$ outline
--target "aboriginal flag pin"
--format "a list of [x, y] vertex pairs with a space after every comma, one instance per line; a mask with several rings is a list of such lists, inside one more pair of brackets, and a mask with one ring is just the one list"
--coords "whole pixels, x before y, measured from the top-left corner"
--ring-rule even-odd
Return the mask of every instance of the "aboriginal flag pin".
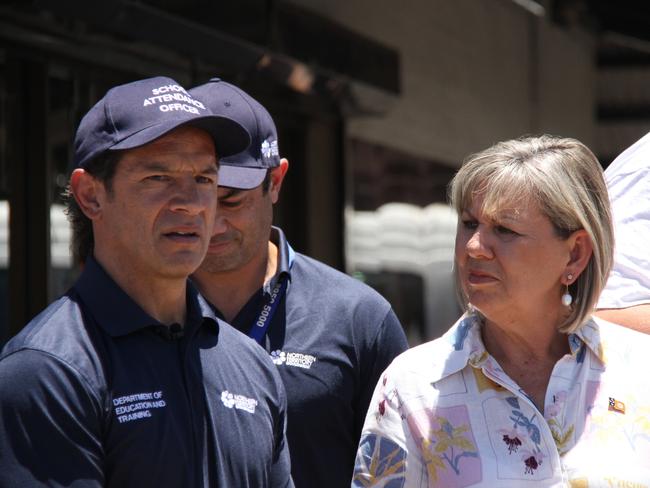
[[626, 409], [625, 404], [621, 401], [617, 400], [613, 397], [609, 397], [609, 405], [608, 410], [618, 412], [624, 414]]

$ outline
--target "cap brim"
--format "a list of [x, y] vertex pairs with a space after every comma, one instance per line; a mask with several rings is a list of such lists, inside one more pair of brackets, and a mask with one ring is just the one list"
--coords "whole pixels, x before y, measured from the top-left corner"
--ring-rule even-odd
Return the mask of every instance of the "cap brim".
[[218, 184], [220, 186], [244, 190], [249, 190], [257, 187], [262, 183], [269, 168], [250, 167], [246, 167], [231, 165], [226, 163], [222, 163], [219, 170]]
[[198, 117], [183, 121], [169, 121], [148, 127], [136, 133], [112, 146], [110, 150], [132, 149], [149, 143], [182, 126], [193, 126], [204, 130], [210, 134], [214, 140], [216, 153], [219, 158], [240, 153], [249, 146], [251, 139], [247, 130], [237, 122], [226, 117], [211, 115], [213, 116]]

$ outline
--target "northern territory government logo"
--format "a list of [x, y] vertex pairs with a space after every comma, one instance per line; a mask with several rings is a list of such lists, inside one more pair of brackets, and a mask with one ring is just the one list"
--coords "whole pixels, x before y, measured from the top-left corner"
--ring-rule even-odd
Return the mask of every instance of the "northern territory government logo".
[[316, 360], [315, 356], [294, 352], [287, 352], [279, 350], [275, 350], [271, 352], [271, 358], [276, 365], [283, 365], [302, 368], [305, 369], [310, 369], [312, 365]]
[[223, 390], [221, 394], [221, 400], [224, 405], [228, 408], [232, 409], [233, 408], [246, 411], [250, 413], [254, 413], [257, 405], [258, 401], [254, 399], [246, 397], [242, 395], [232, 393], [227, 390]]

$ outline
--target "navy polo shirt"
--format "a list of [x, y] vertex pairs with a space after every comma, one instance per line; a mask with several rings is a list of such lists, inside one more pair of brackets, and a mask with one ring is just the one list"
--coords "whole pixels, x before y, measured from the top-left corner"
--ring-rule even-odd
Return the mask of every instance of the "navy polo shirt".
[[284, 299], [280, 302], [264, 339], [264, 345], [277, 366], [287, 391], [288, 403], [288, 436], [294, 482], [297, 487], [328, 488], [350, 486], [360, 433], [372, 394], [381, 374], [394, 357], [408, 348], [404, 332], [389, 303], [370, 287], [322, 263], [291, 250], [282, 231], [273, 226], [271, 240], [279, 249], [278, 270], [275, 276], [249, 300], [231, 324], [247, 335], [258, 317], [267, 297], [279, 279], [289, 279], [289, 284]]
[[6, 345], [0, 357], [0, 486], [151, 487], [291, 487], [289, 458], [285, 437], [286, 397], [276, 367], [258, 345], [216, 318], [209, 306], [190, 284], [187, 293], [187, 318], [182, 337], [169, 333], [170, 329], [150, 317], [110, 278], [96, 261], [90, 259], [76, 284], [66, 295], [49, 306]]

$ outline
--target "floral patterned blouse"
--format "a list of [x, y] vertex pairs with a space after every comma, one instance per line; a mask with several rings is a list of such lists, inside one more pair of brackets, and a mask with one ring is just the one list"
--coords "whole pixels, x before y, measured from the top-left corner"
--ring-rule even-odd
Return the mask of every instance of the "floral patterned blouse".
[[352, 486], [403, 487], [571, 487], [575, 488], [614, 487], [638, 488], [650, 486], [650, 336], [594, 318], [586, 322], [577, 333], [567, 336], [571, 351], [556, 363], [547, 389], [543, 416], [513, 380], [508, 377], [486, 350], [481, 338], [481, 319], [469, 314], [463, 317], [441, 338], [414, 348], [400, 355], [383, 374], [376, 388], [365, 422], [357, 455]]

